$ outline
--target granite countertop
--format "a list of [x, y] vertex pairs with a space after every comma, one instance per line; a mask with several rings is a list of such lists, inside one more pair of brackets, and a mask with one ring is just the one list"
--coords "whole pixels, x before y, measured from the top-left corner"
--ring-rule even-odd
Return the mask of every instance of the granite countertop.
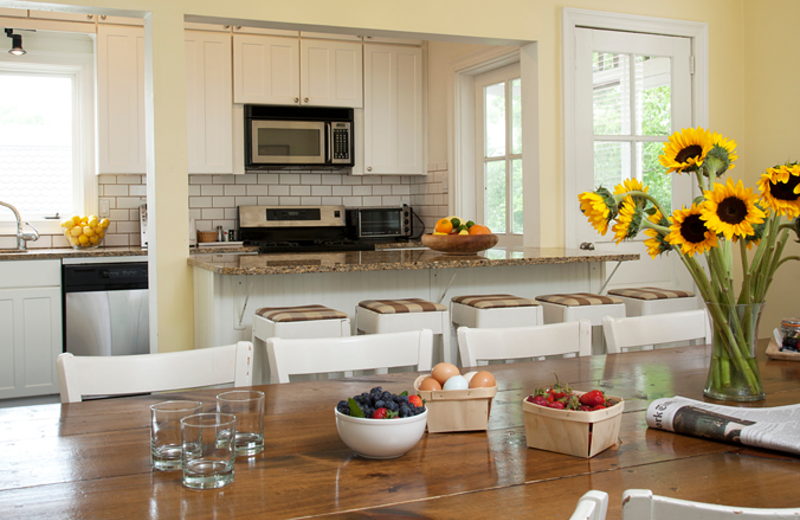
[[189, 265], [224, 275], [266, 275], [341, 272], [433, 269], [558, 264], [588, 263], [639, 260], [639, 254], [605, 253], [559, 248], [495, 248], [473, 255], [450, 255], [430, 250], [392, 250], [316, 253], [228, 254], [223, 256], [198, 254], [188, 258]]
[[0, 261], [11, 260], [41, 260], [71, 258], [110, 257], [141, 256], [147, 256], [147, 250], [139, 246], [120, 246], [118, 247], [99, 247], [95, 249], [86, 249], [78, 250], [67, 248], [42, 249], [32, 248], [25, 251], [19, 251], [11, 249], [0, 249]]

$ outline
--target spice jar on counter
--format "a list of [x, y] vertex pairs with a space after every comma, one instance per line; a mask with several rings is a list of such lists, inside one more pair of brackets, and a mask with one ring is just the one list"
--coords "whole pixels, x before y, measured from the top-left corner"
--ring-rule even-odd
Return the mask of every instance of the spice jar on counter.
[[798, 341], [800, 337], [800, 318], [791, 317], [789, 318], [784, 318], [781, 322], [781, 328], [782, 344], [781, 351], [789, 351], [798, 352]]

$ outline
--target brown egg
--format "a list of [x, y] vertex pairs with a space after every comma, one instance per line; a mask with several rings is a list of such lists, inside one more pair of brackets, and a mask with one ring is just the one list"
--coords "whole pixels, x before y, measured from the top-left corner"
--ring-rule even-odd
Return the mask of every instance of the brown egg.
[[494, 377], [490, 372], [486, 371], [479, 371], [472, 377], [469, 384], [469, 388], [474, 388], [491, 387], [496, 386], [496, 381]]
[[442, 390], [442, 385], [435, 379], [431, 377], [427, 377], [427, 378], [420, 382], [418, 389], [424, 391], [435, 391]]
[[433, 367], [431, 374], [432, 377], [436, 380], [442, 385], [451, 377], [455, 375], [460, 375], [460, 371], [455, 365], [448, 363], [439, 363]]

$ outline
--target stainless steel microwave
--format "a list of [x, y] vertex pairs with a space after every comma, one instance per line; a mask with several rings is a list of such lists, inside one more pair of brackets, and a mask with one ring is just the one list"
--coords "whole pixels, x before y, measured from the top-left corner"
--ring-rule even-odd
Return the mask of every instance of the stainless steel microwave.
[[413, 212], [408, 205], [389, 207], [373, 207], [351, 208], [346, 209], [346, 219], [349, 233], [351, 237], [356, 239], [373, 238], [407, 238], [413, 235]]
[[334, 169], [354, 166], [353, 118], [353, 109], [326, 107], [304, 107], [261, 105], [245, 105], [245, 169], [295, 168]]

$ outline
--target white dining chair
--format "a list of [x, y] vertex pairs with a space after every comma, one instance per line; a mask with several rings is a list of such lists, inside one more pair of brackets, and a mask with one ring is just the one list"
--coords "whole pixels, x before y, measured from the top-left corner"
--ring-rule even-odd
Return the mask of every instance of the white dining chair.
[[268, 338], [266, 343], [272, 382], [289, 383], [291, 375], [297, 375], [383, 369], [413, 366], [419, 371], [430, 371], [433, 337], [431, 329], [421, 329], [414, 331], [331, 338], [299, 339]]
[[579, 501], [575, 510], [569, 520], [605, 520], [608, 506], [608, 494], [604, 492], [595, 490], [591, 490], [583, 495]]
[[712, 340], [709, 321], [705, 310], [695, 310], [691, 311], [622, 318], [616, 318], [609, 316], [603, 317], [603, 329], [609, 354], [624, 352], [631, 348], [642, 347], [651, 347], [659, 344], [701, 340], [703, 344], [709, 344]]
[[252, 386], [253, 348], [252, 342], [242, 341], [232, 345], [167, 353], [119, 356], [76, 356], [70, 353], [61, 353], [57, 359], [57, 369], [62, 403], [81, 402], [84, 397], [117, 396], [231, 384], [235, 387]]
[[464, 366], [471, 367], [493, 360], [507, 360], [533, 358], [551, 355], [574, 355], [585, 356], [591, 354], [591, 336], [592, 326], [589, 320], [576, 321], [535, 326], [485, 329], [459, 327], [457, 332], [459, 352]]
[[800, 508], [782, 509], [767, 509], [736, 507], [697, 502], [671, 498], [655, 495], [649, 490], [630, 489], [623, 492], [622, 505], [622, 520], [672, 520], [678, 518], [682, 520], [797, 520], [800, 516]]

